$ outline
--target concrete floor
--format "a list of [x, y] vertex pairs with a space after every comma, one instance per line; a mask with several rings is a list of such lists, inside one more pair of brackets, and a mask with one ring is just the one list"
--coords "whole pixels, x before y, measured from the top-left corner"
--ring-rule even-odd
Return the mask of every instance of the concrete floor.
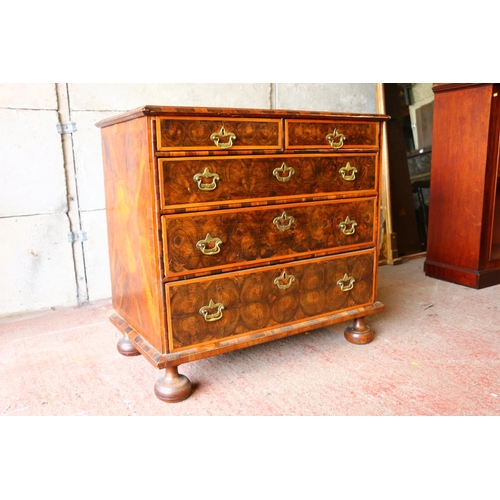
[[381, 266], [378, 299], [386, 305], [386, 311], [367, 320], [377, 334], [372, 344], [361, 346], [351, 345], [343, 337], [344, 324], [184, 365], [179, 370], [191, 379], [195, 389], [190, 398], [178, 404], [164, 404], [156, 398], [153, 391], [155, 380], [162, 374], [141, 357], [123, 358], [115, 348], [120, 335], [108, 319], [111, 309], [110, 300], [101, 301], [76, 309], [51, 310], [0, 319], [0, 416], [122, 416], [131, 415], [150, 416], [169, 415], [173, 416], [206, 415], [291, 416], [314, 415], [347, 416], [500, 415], [500, 286], [475, 290], [425, 277], [422, 258], [417, 258], [396, 266]]

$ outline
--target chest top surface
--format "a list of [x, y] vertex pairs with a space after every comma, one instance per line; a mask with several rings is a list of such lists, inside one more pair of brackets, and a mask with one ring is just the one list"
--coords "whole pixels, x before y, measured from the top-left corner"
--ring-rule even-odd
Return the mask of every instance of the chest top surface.
[[145, 105], [100, 121], [95, 125], [100, 128], [127, 121], [144, 116], [152, 116], [171, 115], [189, 117], [210, 117], [214, 118], [218, 117], [233, 118], [243, 117], [250, 118], [298, 118], [335, 119], [359, 121], [375, 121], [388, 120], [390, 116], [378, 114], [315, 111], [297, 110], [272, 109], [236, 108], [214, 107], [162, 106], [151, 105]]

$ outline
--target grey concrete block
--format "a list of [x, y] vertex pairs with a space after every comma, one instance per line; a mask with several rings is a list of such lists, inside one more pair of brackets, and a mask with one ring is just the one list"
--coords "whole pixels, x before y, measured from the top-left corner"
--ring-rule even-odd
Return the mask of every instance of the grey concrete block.
[[61, 138], [56, 128], [58, 117], [56, 111], [4, 110], [0, 109], [0, 134], [2, 138], [0, 170], [0, 217], [62, 212], [67, 211], [66, 184]]
[[88, 110], [101, 111], [112, 110], [123, 111], [146, 105], [184, 106], [269, 108], [271, 104], [270, 97], [271, 84], [267, 83], [94, 83], [71, 83], [69, 87], [71, 98], [71, 103], [73, 110]]
[[108, 244], [106, 217], [105, 210], [95, 210], [97, 211], [82, 212], [81, 216], [83, 229], [87, 235], [87, 240], [84, 242], [86, 275], [90, 301], [111, 297], [110, 265], [109, 267]]
[[1, 236], [0, 251], [0, 315], [4, 315], [56, 306], [73, 306], [77, 304], [74, 267], [71, 245], [68, 241], [69, 225], [67, 216], [63, 214], [50, 214], [25, 217], [0, 218], [0, 232]]
[[298, 109], [312, 111], [316, 110], [321, 111], [363, 113], [376, 113], [375, 83], [278, 83], [276, 86], [276, 107], [279, 109]]
[[55, 87], [55, 83], [0, 83], [0, 108], [53, 110], [57, 110], [57, 99]]

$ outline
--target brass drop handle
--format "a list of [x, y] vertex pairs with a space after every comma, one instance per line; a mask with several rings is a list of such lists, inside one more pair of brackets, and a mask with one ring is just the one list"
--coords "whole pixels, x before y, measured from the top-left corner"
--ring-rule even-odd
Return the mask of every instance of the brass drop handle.
[[[223, 149], [229, 148], [233, 146], [233, 140], [236, 140], [236, 135], [230, 132], [226, 132], [225, 128], [226, 127], [222, 126], [220, 131], [215, 133], [211, 134], [210, 138], [214, 143], [216, 147]], [[219, 141], [224, 140], [223, 143]]]
[[196, 247], [205, 255], [214, 255], [220, 253], [220, 245], [222, 244], [222, 240], [218, 238], [212, 238], [208, 232], [205, 239], [197, 242]]
[[340, 174], [344, 180], [350, 182], [355, 180], [356, 178], [357, 168], [350, 165], [349, 161], [344, 168], [343, 166], [339, 171]]
[[[217, 187], [217, 183], [220, 179], [220, 176], [216, 173], [211, 173], [208, 167], [201, 173], [198, 173], [193, 176], [193, 180], [197, 183], [199, 189], [203, 191], [214, 191]], [[207, 181], [211, 179], [208, 183]]]
[[203, 307], [198, 312], [204, 317], [205, 321], [210, 322], [214, 322], [220, 320], [223, 316], [224, 305], [221, 303], [216, 303], [211, 299], [208, 305]]
[[352, 277], [350, 277], [347, 273], [345, 273], [343, 278], [338, 280], [336, 284], [337, 284], [343, 293], [351, 290], [354, 288], [355, 279]]
[[282, 166], [273, 170], [273, 174], [279, 182], [288, 182], [295, 173], [294, 169], [290, 167], [289, 167], [284, 163], [283, 162]]
[[338, 133], [338, 131], [336, 127], [333, 132], [333, 133], [327, 135], [326, 138], [330, 145], [333, 149], [338, 149], [342, 148], [344, 144], [344, 140], [346, 140], [346, 137], [342, 134]]
[[286, 271], [282, 271], [284, 272], [278, 277], [274, 280], [274, 284], [281, 290], [285, 290], [291, 287], [292, 285], [296, 280], [296, 278], [292, 275], [287, 274]]
[[349, 236], [349, 235], [353, 235], [356, 231], [357, 222], [355, 220], [351, 220], [349, 216], [347, 216], [345, 220], [339, 224], [340, 229], [343, 234]]
[[282, 232], [286, 231], [290, 229], [292, 224], [296, 222], [295, 221], [294, 217], [288, 216], [284, 211], [281, 216], [277, 217], [273, 220], [273, 224]]

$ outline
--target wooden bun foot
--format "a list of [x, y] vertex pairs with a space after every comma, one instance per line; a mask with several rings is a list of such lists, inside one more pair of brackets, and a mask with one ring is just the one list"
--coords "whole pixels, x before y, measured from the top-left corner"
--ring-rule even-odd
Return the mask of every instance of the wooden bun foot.
[[155, 388], [154, 388], [156, 396], [163, 402], [173, 403], [182, 401], [188, 398], [191, 393], [191, 381], [185, 376], [179, 374], [177, 366], [173, 367], [165, 368], [165, 375], [159, 378], [155, 384]]
[[124, 336], [118, 341], [117, 346], [117, 351], [124, 356], [136, 356], [141, 354], [130, 341], [128, 337]]
[[346, 339], [351, 343], [356, 344], [367, 344], [371, 342], [374, 337], [374, 333], [370, 327], [365, 324], [365, 318], [356, 318], [352, 326], [348, 326], [345, 330], [344, 335]]

